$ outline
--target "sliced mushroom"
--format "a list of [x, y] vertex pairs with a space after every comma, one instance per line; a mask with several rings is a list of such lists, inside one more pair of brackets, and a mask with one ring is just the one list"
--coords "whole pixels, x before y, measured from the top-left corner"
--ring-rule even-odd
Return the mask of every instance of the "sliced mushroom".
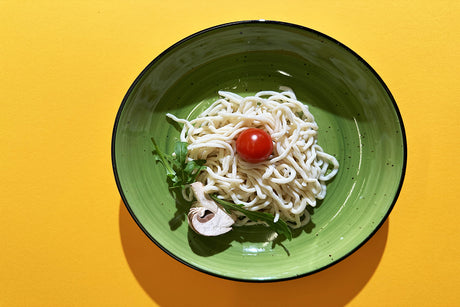
[[230, 227], [234, 224], [236, 217], [227, 213], [222, 207], [217, 204], [211, 199], [208, 198], [204, 191], [204, 185], [200, 182], [194, 182], [191, 186], [197, 200], [197, 201], [191, 208], [188, 214], [188, 219], [190, 227], [196, 232], [205, 236], [217, 236], [228, 232], [233, 229]]

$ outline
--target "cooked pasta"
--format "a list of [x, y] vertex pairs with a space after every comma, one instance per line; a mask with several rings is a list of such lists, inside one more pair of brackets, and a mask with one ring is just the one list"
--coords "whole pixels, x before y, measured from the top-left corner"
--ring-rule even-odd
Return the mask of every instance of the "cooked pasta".
[[[317, 142], [318, 126], [307, 106], [299, 101], [291, 89], [280, 87], [281, 92], [269, 91], [261, 91], [250, 97], [243, 97], [231, 92], [219, 91], [220, 98], [194, 120], [180, 119], [170, 113], [166, 115], [173, 120], [184, 125], [180, 135], [180, 140], [188, 143], [188, 159], [205, 159], [207, 168], [197, 177], [197, 181], [203, 182], [206, 193], [215, 193], [220, 198], [239, 204], [243, 204], [246, 209], [253, 211], [259, 210], [273, 214], [275, 223], [279, 218], [285, 221], [293, 228], [300, 228], [311, 220], [306, 206], [315, 207], [317, 199], [323, 199], [326, 194], [326, 182], [335, 176], [338, 171], [339, 165], [335, 157], [324, 152]], [[265, 130], [273, 140], [273, 152], [266, 161], [256, 163], [250, 163], [243, 160], [236, 151], [236, 138], [242, 131], [253, 127]], [[256, 223], [240, 215], [235, 225], [243, 225]], [[190, 200], [193, 195], [183, 195]]]

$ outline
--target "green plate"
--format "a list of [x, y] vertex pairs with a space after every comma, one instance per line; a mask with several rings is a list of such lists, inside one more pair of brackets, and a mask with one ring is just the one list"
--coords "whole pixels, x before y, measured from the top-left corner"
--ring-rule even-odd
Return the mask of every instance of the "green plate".
[[[384, 222], [395, 203], [402, 185], [406, 163], [406, 139], [401, 117], [392, 95], [379, 76], [361, 57], [339, 42], [314, 30], [288, 23], [261, 20], [238, 22], [216, 26], [191, 35], [167, 49], [149, 64], [134, 82], [124, 98], [116, 118], [112, 141], [112, 159], [116, 182], [122, 198], [133, 218], [149, 238], [169, 255], [195, 269], [224, 278], [247, 281], [272, 281], [289, 279], [317, 272], [345, 258], [366, 242]], [[166, 121], [165, 114], [169, 112], [179, 117], [196, 116], [218, 97], [218, 90], [232, 91], [244, 96], [263, 90], [279, 90], [279, 86], [287, 86], [293, 89], [300, 101], [308, 104], [320, 128], [318, 141], [325, 151], [336, 156], [340, 164], [339, 173], [328, 185], [326, 198], [312, 211], [312, 222], [304, 229], [295, 232], [293, 241], [270, 242], [271, 233], [264, 227], [241, 227], [225, 235], [210, 238], [197, 235], [189, 228], [181, 207], [169, 192], [163, 167], [153, 159], [150, 137], [154, 137], [163, 151], [171, 153], [180, 133]]]

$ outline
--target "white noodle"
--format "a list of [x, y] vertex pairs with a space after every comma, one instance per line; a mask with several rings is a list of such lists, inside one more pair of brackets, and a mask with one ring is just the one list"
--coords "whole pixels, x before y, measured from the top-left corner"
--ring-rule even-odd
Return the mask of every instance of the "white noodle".
[[[205, 159], [207, 168], [196, 179], [204, 183], [206, 193], [217, 193], [220, 198], [244, 205], [246, 209], [254, 211], [261, 210], [273, 214], [275, 221], [281, 219], [287, 222], [293, 228], [298, 228], [308, 223], [310, 219], [307, 206], [316, 207], [316, 199], [323, 199], [326, 194], [326, 182], [336, 175], [339, 165], [335, 157], [324, 152], [317, 142], [318, 126], [307, 106], [298, 101], [293, 91], [281, 86], [282, 92], [262, 91], [250, 97], [243, 97], [231, 92], [219, 91], [219, 95], [223, 97], [215, 102], [197, 118], [190, 120], [180, 119], [170, 113], [166, 115], [184, 126], [180, 136], [181, 141], [189, 143], [188, 159]], [[274, 153], [265, 161], [254, 164], [242, 160], [236, 152], [236, 139], [239, 133], [251, 127], [263, 129], [270, 134], [274, 143]], [[236, 225], [255, 224], [242, 215]], [[191, 194], [183, 196], [191, 200]]]

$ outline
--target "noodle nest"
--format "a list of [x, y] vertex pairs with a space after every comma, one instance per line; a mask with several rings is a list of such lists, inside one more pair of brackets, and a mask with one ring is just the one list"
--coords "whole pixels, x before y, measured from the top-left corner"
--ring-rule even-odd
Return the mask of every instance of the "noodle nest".
[[[274, 220], [283, 219], [291, 228], [298, 228], [308, 224], [310, 217], [307, 207], [315, 207], [318, 200], [324, 199], [326, 192], [326, 182], [333, 178], [338, 171], [339, 165], [335, 157], [324, 152], [317, 140], [318, 126], [309, 110], [308, 106], [297, 100], [296, 96], [290, 88], [280, 87], [281, 92], [271, 91], [260, 91], [253, 96], [243, 97], [231, 92], [219, 91], [220, 98], [194, 120], [180, 119], [170, 113], [166, 115], [173, 120], [184, 125], [180, 135], [180, 141], [188, 143], [188, 159], [205, 159], [207, 168], [197, 178], [204, 186], [205, 192], [209, 194], [216, 193], [218, 197], [244, 206], [246, 210], [268, 212], [274, 216]], [[250, 163], [243, 160], [236, 151], [236, 140], [239, 134], [249, 128], [257, 128], [265, 130], [271, 137], [274, 145], [273, 152], [267, 160], [259, 163]], [[238, 212], [237, 226], [257, 224]], [[191, 201], [193, 196], [189, 190], [183, 197]]]

